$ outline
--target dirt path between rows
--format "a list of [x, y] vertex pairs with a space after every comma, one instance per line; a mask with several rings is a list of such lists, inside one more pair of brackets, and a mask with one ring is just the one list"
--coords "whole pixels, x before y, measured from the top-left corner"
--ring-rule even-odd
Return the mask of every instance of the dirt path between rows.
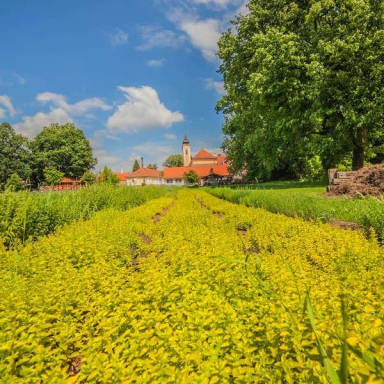
[[[137, 251], [137, 247], [132, 247], [130, 250], [133, 257], [131, 261], [132, 265], [135, 269], [135, 272], [139, 270], [138, 264], [140, 259], [147, 258], [150, 256], [150, 253], [144, 253], [136, 254]], [[174, 207], [177, 197], [175, 197], [175, 198], [171, 204], [165, 208], [160, 212], [156, 214], [152, 217], [154, 224], [155, 224], [159, 223], [164, 216], [166, 216], [171, 208]], [[138, 236], [142, 241], [143, 243], [148, 245], [152, 243], [152, 239], [146, 235], [144, 234], [138, 234]]]

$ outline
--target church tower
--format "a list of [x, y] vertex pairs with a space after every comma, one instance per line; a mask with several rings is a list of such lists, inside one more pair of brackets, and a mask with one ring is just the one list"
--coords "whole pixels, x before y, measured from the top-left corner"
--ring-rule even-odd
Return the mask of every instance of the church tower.
[[182, 143], [182, 150], [183, 156], [184, 166], [189, 166], [191, 163], [191, 158], [190, 143], [185, 133], [184, 139]]

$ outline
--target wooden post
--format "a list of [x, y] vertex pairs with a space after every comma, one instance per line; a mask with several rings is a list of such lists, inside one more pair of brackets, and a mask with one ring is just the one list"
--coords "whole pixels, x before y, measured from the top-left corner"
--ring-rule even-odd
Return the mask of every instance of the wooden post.
[[337, 168], [332, 168], [328, 169], [329, 185], [332, 185], [337, 172]]

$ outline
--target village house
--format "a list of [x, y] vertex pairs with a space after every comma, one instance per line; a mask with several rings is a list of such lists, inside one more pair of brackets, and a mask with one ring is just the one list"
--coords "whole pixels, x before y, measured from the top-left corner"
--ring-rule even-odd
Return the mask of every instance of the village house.
[[185, 134], [182, 144], [182, 151], [184, 166], [182, 167], [176, 167], [164, 168], [163, 175], [166, 185], [185, 185], [186, 183], [184, 176], [185, 173], [192, 170], [199, 176], [199, 185], [210, 184], [217, 184], [229, 182], [232, 178], [227, 166], [226, 161], [227, 161], [226, 157], [219, 154], [215, 156], [204, 149], [199, 150], [196, 155], [192, 156], [190, 142]]
[[185, 134], [182, 144], [182, 151], [184, 166], [180, 167], [168, 167], [161, 171], [156, 170], [144, 167], [144, 161], [141, 157], [141, 168], [132, 173], [116, 173], [122, 184], [133, 186], [148, 185], [165, 185], [182, 186], [187, 184], [184, 178], [185, 173], [192, 170], [199, 176], [199, 184], [202, 185], [210, 184], [210, 185], [230, 182], [234, 176], [229, 172], [227, 165], [227, 158], [220, 154], [215, 156], [204, 149], [199, 150], [196, 155], [192, 156], [190, 142]]

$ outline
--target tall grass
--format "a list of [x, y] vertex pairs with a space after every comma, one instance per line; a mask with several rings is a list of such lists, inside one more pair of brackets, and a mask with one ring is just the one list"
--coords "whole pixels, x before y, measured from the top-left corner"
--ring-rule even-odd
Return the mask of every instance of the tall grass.
[[117, 187], [109, 185], [96, 185], [77, 191], [38, 193], [23, 192], [17, 193], [6, 192], [0, 195], [0, 242], [7, 248], [11, 248], [20, 244], [24, 245], [29, 241], [34, 240], [41, 236], [47, 235], [53, 232], [59, 227], [75, 221], [88, 219], [101, 210], [111, 208], [122, 211], [142, 204], [150, 200], [172, 193], [171, 189], [147, 186], [139, 188], [125, 187]]
[[351, 199], [353, 198], [336, 198], [324, 196], [324, 187], [285, 188], [283, 182], [274, 188], [273, 185], [267, 185], [272, 189], [262, 189], [246, 188], [236, 189], [224, 187], [222, 188], [206, 188], [207, 192], [219, 198], [238, 204], [242, 204], [250, 207], [263, 208], [273, 213], [281, 213], [293, 217], [299, 217], [309, 220], [319, 220], [323, 222], [328, 222], [337, 219], [349, 222], [357, 223], [367, 234], [371, 233], [372, 227], [380, 241], [384, 240], [384, 201], [373, 198]]

